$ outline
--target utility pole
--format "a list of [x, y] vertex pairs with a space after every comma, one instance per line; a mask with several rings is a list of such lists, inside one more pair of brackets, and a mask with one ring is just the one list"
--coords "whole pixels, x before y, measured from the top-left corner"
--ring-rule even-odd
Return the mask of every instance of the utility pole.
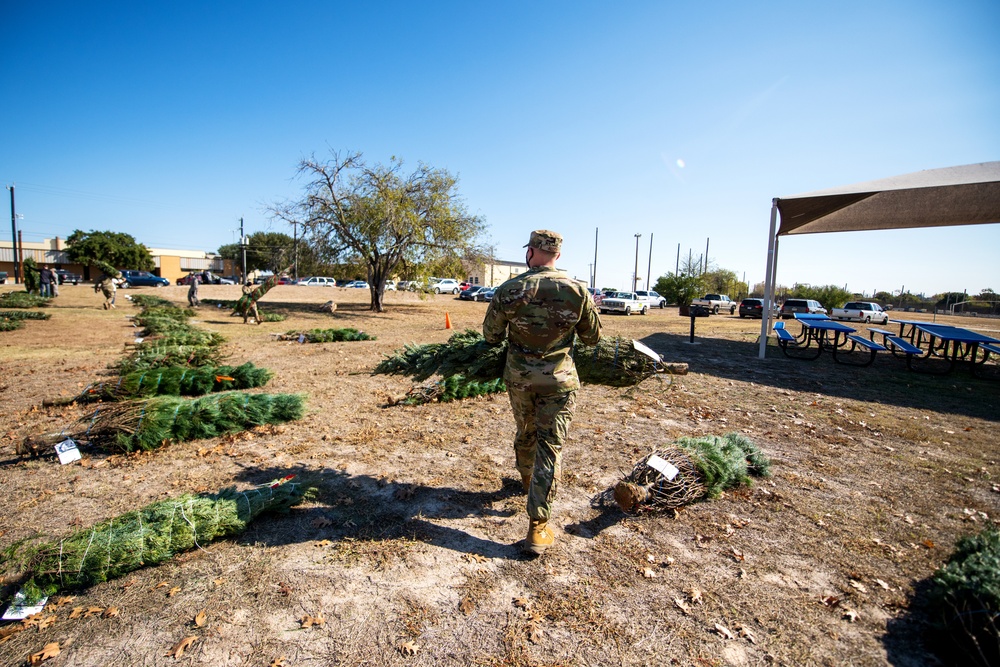
[[703, 274], [707, 271], [708, 263], [709, 243], [710, 239], [708, 237], [706, 240], [706, 248], [705, 255], [703, 263], [702, 274]]
[[298, 277], [298, 255], [297, 251], [298, 247], [297, 232], [297, 219], [293, 223], [294, 246], [293, 257], [293, 278], [297, 283]]
[[242, 280], [245, 285], [247, 279], [246, 247], [246, 238], [244, 234], [244, 220], [241, 216], [240, 223], [240, 241], [242, 262], [241, 260]]
[[681, 248], [681, 244], [679, 242], [677, 248], [677, 253], [675, 265], [675, 276], [679, 276], [679, 260]]
[[634, 292], [636, 288], [637, 279], [638, 253], [639, 240], [642, 235], [638, 233], [634, 235], [636, 240], [635, 262], [633, 276], [632, 291]]
[[653, 233], [650, 234], [649, 258], [647, 266], [647, 278], [646, 287], [647, 291], [651, 290], [652, 288], [650, 281], [651, 277], [651, 261], [652, 253], [653, 237]]
[[[15, 261], [20, 262], [21, 271], [23, 272], [24, 261], [23, 252], [23, 245], [22, 230], [18, 230], [17, 239], [17, 252], [15, 255]], [[23, 282], [23, 276], [16, 272], [15, 275], [15, 282]]]
[[595, 243], [594, 260], [593, 267], [591, 288], [596, 290], [596, 273], [597, 267], [598, 245], [598, 238], [599, 228], [595, 228]]
[[20, 265], [19, 265], [16, 245], [17, 241], [16, 216], [15, 207], [15, 187], [13, 184], [7, 187], [10, 192], [11, 224], [12, 226], [12, 250], [14, 273], [14, 283], [23, 282], [19, 279], [20, 275]]

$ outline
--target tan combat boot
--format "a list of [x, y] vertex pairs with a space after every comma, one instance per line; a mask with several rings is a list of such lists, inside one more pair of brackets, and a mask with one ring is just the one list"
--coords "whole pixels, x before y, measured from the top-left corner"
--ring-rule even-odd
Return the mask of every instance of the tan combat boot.
[[540, 555], [549, 547], [554, 543], [554, 535], [547, 525], [547, 521], [541, 520], [529, 519], [529, 528], [527, 537], [524, 544], [525, 550], [536, 555]]
[[531, 475], [522, 475], [522, 486], [525, 493], [529, 492], [531, 481]]

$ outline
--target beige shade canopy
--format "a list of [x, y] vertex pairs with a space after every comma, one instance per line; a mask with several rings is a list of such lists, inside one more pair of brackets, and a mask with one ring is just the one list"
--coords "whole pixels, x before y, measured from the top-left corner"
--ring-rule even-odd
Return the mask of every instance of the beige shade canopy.
[[1000, 222], [1000, 161], [921, 171], [857, 184], [776, 199], [781, 221], [778, 235], [980, 224]]
[[[773, 199], [765, 279], [765, 315], [762, 319], [758, 353], [759, 358], [765, 358], [767, 337], [770, 330], [777, 261], [778, 237], [800, 234], [1000, 223], [1000, 161], [967, 165], [928, 170], [862, 183], [781, 198]], [[776, 219], [780, 213], [780, 227], [776, 228]]]

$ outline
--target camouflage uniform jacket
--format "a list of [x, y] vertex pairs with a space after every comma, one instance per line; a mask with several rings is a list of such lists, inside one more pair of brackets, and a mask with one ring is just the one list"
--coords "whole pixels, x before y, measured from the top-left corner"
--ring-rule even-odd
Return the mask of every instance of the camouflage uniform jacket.
[[496, 290], [486, 314], [483, 326], [484, 338], [491, 344], [498, 344], [507, 338], [509, 346], [504, 376], [508, 388], [545, 394], [563, 393], [579, 389], [580, 384], [571, 352], [576, 333], [588, 345], [595, 345], [600, 338], [601, 329], [600, 320], [592, 300], [585, 288], [562, 271], [549, 267], [537, 267], [504, 283]]

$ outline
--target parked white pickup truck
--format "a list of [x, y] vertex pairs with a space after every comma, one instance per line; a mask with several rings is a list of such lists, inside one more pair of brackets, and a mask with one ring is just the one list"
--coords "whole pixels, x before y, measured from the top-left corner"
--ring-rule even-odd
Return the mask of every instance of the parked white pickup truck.
[[842, 308], [834, 308], [832, 312], [832, 318], [837, 320], [858, 321], [856, 322], [887, 324], [889, 319], [888, 313], [882, 309], [879, 304], [871, 302], [849, 302]]
[[609, 312], [619, 312], [628, 315], [634, 312], [638, 312], [643, 315], [647, 314], [649, 308], [649, 304], [639, 299], [638, 295], [633, 292], [618, 292], [605, 296], [599, 306], [600, 313], [605, 314]]
[[717, 314], [721, 311], [728, 311], [731, 315], [735, 313], [737, 307], [737, 303], [731, 300], [727, 295], [713, 294], [707, 294], [701, 299], [696, 299], [691, 302], [690, 306], [700, 306], [707, 309], [713, 314]]

